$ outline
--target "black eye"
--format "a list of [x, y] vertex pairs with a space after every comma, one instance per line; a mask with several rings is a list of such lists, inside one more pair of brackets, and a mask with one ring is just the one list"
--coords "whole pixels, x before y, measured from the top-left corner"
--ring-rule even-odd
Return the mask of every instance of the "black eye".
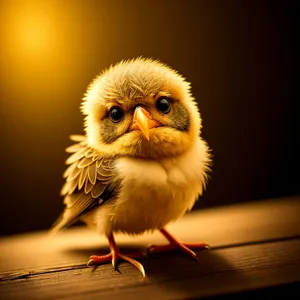
[[115, 106], [116, 107], [112, 107], [109, 112], [109, 116], [112, 121], [116, 123], [121, 121], [122, 117], [123, 119], [124, 114], [123, 110], [119, 107]]
[[170, 112], [171, 108], [170, 100], [166, 97], [161, 97], [157, 100], [156, 105], [157, 110], [158, 110], [163, 113], [166, 114]]

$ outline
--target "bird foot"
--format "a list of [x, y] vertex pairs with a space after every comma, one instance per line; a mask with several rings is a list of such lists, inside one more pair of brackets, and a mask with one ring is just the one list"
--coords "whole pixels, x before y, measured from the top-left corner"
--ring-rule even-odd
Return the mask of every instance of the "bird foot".
[[133, 253], [126, 255], [120, 253], [118, 252], [112, 251], [108, 254], [100, 256], [94, 255], [90, 257], [90, 259], [87, 264], [88, 267], [92, 266], [99, 265], [111, 262], [115, 270], [117, 270], [117, 264], [120, 259], [128, 262], [134, 266], [140, 271], [144, 278], [145, 276], [145, 272], [143, 267], [141, 263], [140, 263], [135, 259], [145, 258], [146, 256], [144, 253], [140, 252]]
[[198, 260], [196, 255], [194, 251], [190, 250], [192, 249], [197, 250], [208, 250], [211, 248], [207, 244], [203, 242], [195, 243], [186, 243], [176, 242], [165, 245], [150, 245], [147, 250], [148, 254], [157, 253], [161, 253], [171, 251], [179, 250], [196, 260]]

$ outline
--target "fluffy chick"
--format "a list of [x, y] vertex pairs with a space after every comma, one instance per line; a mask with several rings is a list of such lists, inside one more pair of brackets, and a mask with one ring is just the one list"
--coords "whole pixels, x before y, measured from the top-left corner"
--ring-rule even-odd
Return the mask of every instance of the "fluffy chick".
[[196, 259], [196, 255], [190, 248], [202, 249], [208, 246], [204, 243], [192, 244], [183, 244], [173, 237], [164, 227], [169, 223], [176, 220], [192, 208], [196, 200], [202, 193], [205, 186], [211, 161], [207, 144], [200, 136], [201, 118], [190, 89], [190, 85], [181, 75], [161, 62], [150, 59], [138, 58], [133, 60], [123, 61], [103, 72], [89, 86], [82, 103], [82, 111], [85, 116], [85, 128], [86, 136], [70, 136], [77, 143], [66, 149], [71, 155], [66, 162], [69, 166], [64, 174], [66, 182], [61, 192], [66, 208], [53, 227], [53, 231], [57, 231], [79, 219], [83, 220], [88, 226], [96, 229], [99, 233], [107, 236], [111, 252], [103, 256], [91, 256], [88, 265], [99, 264], [111, 261], [115, 269], [118, 259], [126, 260], [135, 265], [145, 275], [142, 265], [134, 259], [144, 255], [136, 253], [126, 256], [119, 252], [114, 239], [114, 233], [121, 232], [131, 234], [137, 234], [158, 229], [171, 243], [166, 246], [151, 246], [150, 252], [179, 249]]

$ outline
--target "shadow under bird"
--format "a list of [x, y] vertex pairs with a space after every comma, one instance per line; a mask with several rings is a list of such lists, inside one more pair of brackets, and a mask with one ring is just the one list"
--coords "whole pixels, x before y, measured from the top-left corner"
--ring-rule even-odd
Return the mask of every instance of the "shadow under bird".
[[134, 265], [145, 276], [144, 268], [137, 259], [144, 257], [144, 253], [121, 254], [114, 240], [114, 233], [141, 234], [146, 231], [159, 230], [170, 243], [166, 245], [153, 245], [148, 248], [148, 253], [169, 251], [177, 249], [196, 259], [196, 254], [190, 249], [207, 249], [206, 243], [183, 243], [171, 235], [164, 227], [169, 223], [176, 220], [190, 210], [205, 187], [211, 162], [209, 149], [205, 141], [200, 137], [201, 125], [201, 117], [191, 92], [189, 83], [177, 72], [161, 62], [152, 59], [139, 58], [131, 60], [122, 61], [106, 70], [93, 81], [88, 88], [80, 108], [85, 116], [85, 135], [74, 135], [70, 137], [76, 143], [65, 150], [71, 154], [66, 162], [68, 166], [64, 174], [66, 181], [61, 191], [64, 198], [65, 209], [53, 226], [52, 231], [56, 232], [80, 219], [100, 234], [104, 234], [109, 240], [110, 254], [99, 256], [93, 255], [88, 262], [88, 266], [111, 262], [116, 269], [118, 260], [124, 260]]

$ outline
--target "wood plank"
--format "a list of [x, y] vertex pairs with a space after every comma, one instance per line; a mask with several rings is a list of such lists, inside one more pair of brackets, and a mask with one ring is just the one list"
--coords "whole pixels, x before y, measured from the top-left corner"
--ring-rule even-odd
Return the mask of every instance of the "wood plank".
[[[174, 298], [178, 299], [217, 295], [255, 289], [296, 282], [300, 282], [300, 197], [270, 200], [195, 211], [168, 227], [176, 236], [185, 241], [206, 240], [212, 247], [212, 251], [198, 252], [199, 263], [177, 253], [154, 256], [142, 261], [148, 276], [144, 280], [134, 267], [122, 262], [119, 268], [123, 275], [114, 271], [110, 265], [101, 266], [94, 271], [86, 267], [86, 261], [91, 254], [108, 252], [106, 239], [84, 228], [70, 229], [54, 237], [49, 237], [46, 232], [33, 233], [1, 238], [0, 243], [0, 289], [0, 299], [24, 299], [24, 295], [30, 299], [78, 299], [84, 297], [89, 299], [130, 297], [134, 299], [141, 298]], [[117, 242], [123, 250], [144, 249], [150, 243], [165, 243], [164, 238], [156, 231], [154, 234], [147, 234], [134, 238], [126, 236], [117, 236]]]
[[[235, 245], [249, 244], [262, 241], [284, 239], [290, 237], [300, 236], [300, 197], [292, 198], [273, 199], [255, 202], [201, 210], [192, 212], [168, 227], [178, 238], [188, 242], [205, 240], [212, 248], [225, 247]], [[89, 256], [93, 254], [107, 252], [107, 241], [103, 236], [99, 236], [95, 233], [85, 228], [69, 229], [51, 238], [46, 232], [32, 233], [0, 238], [0, 273], [9, 271], [13, 272], [17, 270], [34, 271], [40, 269], [82, 264], [86, 263]], [[158, 231], [151, 234], [146, 234], [136, 237], [121, 235], [116, 238], [118, 245], [122, 248], [128, 248], [144, 249], [150, 244], [166, 243], [164, 238]]]
[[151, 299], [155, 297], [159, 299], [180, 299], [212, 296], [295, 282], [300, 282], [300, 239], [293, 239], [288, 241], [224, 248], [198, 253], [199, 263], [180, 255], [162, 255], [144, 262], [147, 275], [146, 279], [141, 278], [140, 274], [125, 262], [120, 265], [121, 276], [118, 272], [113, 271], [111, 267], [107, 265], [99, 267], [94, 271], [87, 268], [41, 274], [24, 279], [13, 280], [6, 284], [0, 282], [1, 299], [24, 299], [24, 295], [29, 299], [79, 299], [83, 297], [87, 299], [119, 299], [123, 297], [130, 299]]

